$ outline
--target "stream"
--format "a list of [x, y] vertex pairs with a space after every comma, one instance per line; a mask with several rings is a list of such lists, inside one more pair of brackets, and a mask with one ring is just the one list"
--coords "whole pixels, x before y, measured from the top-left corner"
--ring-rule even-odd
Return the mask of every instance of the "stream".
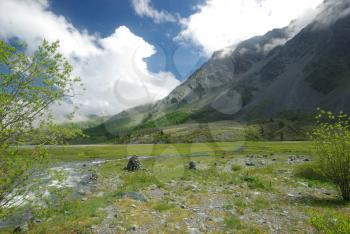
[[[97, 184], [97, 178], [96, 169], [103, 164], [110, 161], [104, 160], [90, 160], [92, 161], [76, 162], [65, 162], [57, 164], [45, 172], [34, 174], [30, 183], [35, 183], [36, 188], [36, 192], [29, 192], [24, 195], [17, 195], [12, 198], [11, 203], [8, 207], [19, 206], [25, 207], [30, 201], [33, 205], [46, 206], [42, 200], [43, 198], [53, 202], [55, 200], [53, 196], [49, 191], [51, 189], [61, 189], [70, 188], [72, 191], [72, 198], [77, 199], [82, 198], [87, 194], [93, 192]], [[26, 228], [27, 222], [31, 220], [33, 216], [29, 209], [23, 209], [25, 210], [15, 214], [10, 218], [6, 220], [0, 220], [0, 229], [21, 227], [22, 230]], [[53, 176], [58, 173], [64, 175], [59, 178]], [[126, 160], [124, 158], [117, 160]], [[39, 197], [38, 194], [42, 194]]]

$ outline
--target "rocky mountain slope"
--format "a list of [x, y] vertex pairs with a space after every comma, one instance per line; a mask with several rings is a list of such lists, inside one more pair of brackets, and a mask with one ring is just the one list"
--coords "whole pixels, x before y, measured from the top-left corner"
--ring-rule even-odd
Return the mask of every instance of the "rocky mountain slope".
[[262, 36], [254, 37], [237, 45], [234, 50], [228, 48], [217, 52], [199, 69], [165, 98], [156, 103], [122, 112], [96, 128], [90, 129], [88, 133], [118, 134], [129, 129], [151, 128], [187, 122], [207, 122], [230, 119], [245, 121], [261, 120], [285, 113], [312, 113], [318, 106], [333, 111], [350, 111], [350, 4], [348, 0], [342, 1], [325, 1], [318, 16], [298, 33], [291, 38], [291, 27], [280, 29], [275, 29]]

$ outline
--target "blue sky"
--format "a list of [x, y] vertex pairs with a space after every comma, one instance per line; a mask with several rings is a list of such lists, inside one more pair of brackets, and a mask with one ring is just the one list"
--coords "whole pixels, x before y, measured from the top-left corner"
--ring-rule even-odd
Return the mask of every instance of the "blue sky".
[[[157, 53], [151, 57], [146, 59], [150, 71], [157, 72], [164, 70], [171, 72], [175, 75], [177, 79], [183, 80], [206, 60], [197, 46], [190, 44], [181, 44], [173, 40], [181, 30], [181, 26], [177, 23], [170, 22], [164, 23], [155, 23], [151, 18], [138, 16], [133, 9], [132, 2], [128, 0], [86, 0], [82, 1], [62, 0], [51, 0], [51, 9], [55, 14], [63, 15], [77, 27], [81, 29], [86, 29], [91, 33], [99, 33], [103, 37], [110, 35], [118, 27], [124, 25], [128, 27], [131, 31], [141, 37], [146, 41], [156, 47]], [[160, 9], [173, 14], [179, 14], [181, 18], [186, 18], [195, 12], [194, 6], [204, 2], [203, 0], [152, 0], [152, 6], [156, 9]]]
[[165, 97], [186, 79], [217, 50], [231, 51], [241, 41], [257, 35], [261, 35], [274, 28], [289, 27], [289, 39], [282, 41], [271, 41], [271, 46], [281, 45], [293, 37], [296, 33], [313, 20], [319, 11], [317, 7], [324, 0], [177, 0], [0, 0], [0, 39], [9, 41], [15, 37], [28, 44], [27, 53], [31, 54], [44, 39], [51, 42], [60, 40], [60, 51], [73, 66], [73, 75], [81, 78], [85, 89], [76, 86], [78, 95], [62, 105], [53, 105], [52, 109], [57, 119], [65, 119], [66, 115], [72, 111], [72, 102], [80, 107], [76, 120], [82, 120], [91, 115], [112, 115], [136, 106], [157, 101]]

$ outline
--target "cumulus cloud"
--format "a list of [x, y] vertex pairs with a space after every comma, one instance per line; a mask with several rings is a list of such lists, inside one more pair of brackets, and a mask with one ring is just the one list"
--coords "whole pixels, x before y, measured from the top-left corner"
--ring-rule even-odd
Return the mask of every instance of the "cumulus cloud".
[[160, 11], [154, 8], [151, 3], [151, 0], [131, 0], [132, 5], [134, 10], [136, 14], [142, 17], [149, 17], [156, 23], [177, 22], [177, 17], [164, 10]]
[[7, 39], [15, 37], [25, 41], [29, 46], [29, 50], [33, 50], [44, 38], [51, 41], [60, 40], [60, 50], [72, 63], [75, 75], [80, 76], [86, 90], [62, 105], [53, 108], [57, 118], [61, 119], [72, 110], [72, 102], [80, 106], [78, 114], [79, 119], [83, 119], [89, 115], [111, 115], [134, 106], [151, 102], [164, 97], [180, 83], [171, 73], [164, 72], [156, 73], [150, 72], [144, 59], [156, 53], [155, 48], [140, 37], [134, 34], [125, 26], [118, 27], [113, 34], [104, 38], [77, 29], [62, 16], [56, 15], [49, 10], [49, 3], [45, 0], [0, 0], [0, 38]]
[[294, 30], [298, 29], [306, 23], [310, 15], [315, 15], [316, 8], [323, 0], [266, 0], [207, 0], [204, 4], [197, 6], [197, 12], [187, 18], [182, 20], [183, 29], [176, 39], [180, 41], [190, 41], [201, 47], [206, 55], [210, 56], [213, 52], [238, 43], [241, 41], [257, 35], [261, 35], [274, 28], [281, 28], [286, 26], [293, 20], [299, 18], [303, 18], [303, 20], [294, 25]]

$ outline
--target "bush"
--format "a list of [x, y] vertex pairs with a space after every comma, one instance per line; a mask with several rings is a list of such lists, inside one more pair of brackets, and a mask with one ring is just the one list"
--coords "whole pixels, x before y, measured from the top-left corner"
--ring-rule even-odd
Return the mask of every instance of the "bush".
[[319, 157], [319, 161], [322, 171], [326, 178], [327, 178], [339, 187], [343, 200], [350, 201], [350, 130], [349, 126], [350, 120], [348, 116], [341, 111], [337, 116], [330, 112], [326, 112], [320, 109], [317, 118], [316, 117], [318, 125], [311, 134], [315, 144], [315, 150]]

